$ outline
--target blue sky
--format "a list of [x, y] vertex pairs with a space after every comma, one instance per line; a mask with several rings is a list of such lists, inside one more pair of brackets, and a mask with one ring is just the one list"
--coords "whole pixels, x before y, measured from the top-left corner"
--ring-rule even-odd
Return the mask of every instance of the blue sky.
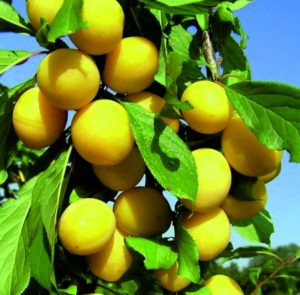
[[[245, 31], [249, 35], [248, 46], [246, 52], [251, 66], [253, 79], [258, 80], [278, 81], [294, 85], [300, 88], [300, 61], [299, 57], [300, 49], [300, 44], [299, 40], [300, 32], [300, 23], [299, 18], [300, 4], [299, 0], [287, 0], [283, 1], [263, 0], [258, 0], [237, 13], [240, 18]], [[281, 174], [267, 186], [268, 192], [268, 201], [267, 208], [272, 216], [276, 231], [271, 240], [272, 246], [276, 246], [293, 242], [300, 244], [300, 236], [299, 232], [300, 218], [300, 196], [299, 192], [300, 176], [300, 164], [289, 163], [289, 155], [285, 153], [283, 159]], [[25, 65], [19, 66], [0, 77], [0, 83], [11, 86], [21, 82], [35, 74], [37, 66], [43, 56], [38, 56], [33, 58]], [[1, 34], [0, 43], [0, 49], [12, 49], [39, 50], [39, 46], [34, 39], [27, 36], [17, 36], [14, 34]], [[25, 0], [17, 0], [12, 3], [25, 18]], [[233, 232], [232, 239], [234, 246], [248, 245], [249, 243], [241, 238]]]

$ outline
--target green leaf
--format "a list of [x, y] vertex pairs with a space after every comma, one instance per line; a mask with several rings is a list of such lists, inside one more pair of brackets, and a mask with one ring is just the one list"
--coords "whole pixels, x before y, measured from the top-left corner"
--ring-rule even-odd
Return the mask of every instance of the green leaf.
[[62, 289], [58, 290], [63, 293], [61, 294], [76, 295], [78, 294], [78, 289], [77, 285], [71, 285], [67, 288], [66, 289]]
[[147, 269], [167, 269], [171, 268], [177, 259], [177, 254], [171, 248], [171, 247], [162, 241], [154, 240], [138, 237], [126, 237], [125, 239], [126, 245], [145, 257], [144, 264]]
[[122, 102], [122, 104], [128, 112], [134, 137], [137, 144], [147, 166], [150, 170], [152, 174], [156, 179], [165, 189], [170, 191], [174, 195], [180, 198], [184, 198], [194, 200], [196, 196], [198, 185], [197, 174], [194, 159], [190, 151], [186, 145], [171, 128], [153, 114], [134, 103]]
[[203, 13], [199, 13], [196, 15], [196, 19], [198, 24], [202, 31], [207, 31], [209, 27], [209, 13], [207, 12], [201, 12]]
[[29, 256], [28, 226], [31, 226], [26, 223], [26, 218], [30, 209], [31, 199], [31, 190], [35, 183], [35, 179], [31, 179], [19, 192], [18, 199], [10, 199], [0, 207], [0, 241], [1, 239], [0, 248], [0, 266], [1, 270], [0, 289], [1, 294], [20, 295], [25, 290], [29, 283], [30, 277], [30, 268], [28, 256]]
[[209, 288], [206, 286], [192, 285], [186, 289], [183, 294], [184, 295], [213, 295]]
[[[150, 8], [159, 10], [168, 14], [189, 15], [193, 15], [200, 14], [204, 12], [208, 12], [210, 8], [210, 7], [206, 5], [209, 2], [202, 2], [201, 5], [197, 4], [193, 4], [176, 6], [171, 6], [157, 1], [151, 0], [140, 0], [140, 2], [144, 3], [147, 8]], [[169, 0], [168, 3], [172, 5], [173, 1]], [[210, 2], [212, 1], [208, 0], [206, 0]]]
[[274, 234], [274, 229], [271, 217], [269, 213], [264, 209], [249, 220], [241, 221], [235, 221], [233, 224], [234, 229], [244, 238], [249, 241], [259, 243], [264, 243], [270, 245], [271, 243], [270, 238], [273, 232]]
[[[243, 246], [245, 247], [240, 247], [230, 251], [226, 257], [222, 258], [222, 263], [227, 262], [235, 259], [244, 258], [249, 258], [260, 255], [265, 255], [280, 261], [281, 258], [272, 251], [272, 249], [262, 246]], [[226, 253], [225, 251], [224, 254]]]
[[179, 265], [178, 274], [190, 280], [191, 282], [198, 283], [200, 278], [200, 268], [198, 263], [199, 257], [199, 253], [198, 248], [196, 243], [186, 229], [178, 222], [175, 229], [175, 235], [177, 243], [178, 249], [178, 261]]
[[291, 156], [291, 161], [300, 162], [300, 136], [299, 132], [300, 126], [300, 89], [295, 87], [279, 83], [271, 82], [242, 82], [226, 88], [227, 95], [234, 107], [245, 123], [254, 133], [260, 142], [269, 148], [279, 150], [287, 149]]
[[83, 0], [64, 0], [63, 4], [54, 19], [51, 25], [50, 30], [48, 34], [48, 42], [55, 42], [56, 39], [62, 36], [67, 35], [74, 33], [79, 30], [88, 28], [87, 22], [82, 22], [81, 9]]
[[172, 27], [171, 32], [169, 36], [169, 43], [173, 50], [176, 54], [180, 54], [184, 59], [189, 60], [190, 58], [189, 50], [191, 41], [192, 41], [192, 37], [189, 32], [184, 29], [181, 25], [177, 25]]
[[4, 182], [7, 176], [5, 171], [11, 151], [14, 149], [17, 139], [12, 126], [12, 115], [14, 104], [22, 93], [34, 86], [35, 82], [35, 78], [32, 78], [8, 90], [8, 89], [0, 93], [0, 146], [0, 180], [1, 180], [0, 184]]
[[6, 32], [26, 33], [32, 35], [36, 34], [28, 22], [24, 20], [12, 6], [4, 1], [0, 1], [0, 32], [2, 31], [3, 32], [8, 31]]
[[260, 275], [262, 271], [262, 268], [260, 267], [250, 267], [249, 269], [248, 267], [249, 277], [250, 281], [256, 286], [258, 284], [258, 280]]
[[250, 70], [248, 61], [242, 49], [238, 43], [231, 37], [230, 37], [223, 41], [225, 42], [220, 43], [220, 53], [222, 57], [222, 63], [221, 65], [223, 69], [223, 74], [228, 74], [234, 71], [238, 70], [242, 72], [245, 77], [245, 79], [250, 79]]
[[1, 50], [0, 48], [0, 75], [12, 67], [16, 65], [24, 62], [31, 57], [40, 53], [41, 52], [30, 52], [22, 50]]
[[57, 237], [56, 226], [58, 216], [63, 200], [65, 185], [65, 176], [67, 165], [72, 150], [71, 147], [61, 154], [56, 161], [51, 164], [48, 169], [40, 174], [33, 189], [32, 196], [32, 205], [29, 217], [29, 222], [33, 225], [30, 232], [30, 236], [32, 240], [31, 249], [31, 265], [32, 275], [39, 284], [48, 290], [56, 287], [54, 268], [54, 259], [55, 245]]
[[205, 5], [211, 7], [213, 7], [217, 5], [224, 0], [158, 0], [156, 1], [162, 3], [171, 7], [177, 7], [185, 5], [194, 4], [200, 4]]
[[233, 11], [238, 10], [239, 10], [250, 4], [254, 2], [253, 0], [237, 0], [234, 2], [232, 2], [234, 3], [227, 1], [223, 3]]

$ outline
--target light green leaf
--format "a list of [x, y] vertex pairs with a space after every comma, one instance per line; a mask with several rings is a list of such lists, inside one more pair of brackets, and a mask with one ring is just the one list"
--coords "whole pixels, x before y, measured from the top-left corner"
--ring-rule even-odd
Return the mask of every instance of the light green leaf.
[[126, 245], [142, 255], [145, 258], [144, 263], [146, 269], [167, 269], [171, 268], [177, 259], [177, 253], [174, 252], [169, 245], [167, 245], [162, 241], [154, 240], [138, 237], [126, 237], [125, 239]]
[[0, 266], [1, 270], [0, 289], [0, 293], [3, 294], [18, 295], [23, 293], [29, 283], [30, 277], [29, 252], [28, 229], [29, 224], [26, 221], [27, 216], [30, 209], [31, 199], [31, 191], [36, 179], [31, 179], [19, 192], [18, 199], [10, 199], [0, 207], [0, 241], [1, 239], [0, 248]]
[[274, 229], [271, 217], [269, 213], [264, 209], [249, 220], [241, 221], [235, 221], [233, 224], [234, 229], [244, 238], [249, 241], [257, 243], [264, 243], [270, 245], [271, 243], [270, 238], [273, 232], [274, 234]]
[[238, 0], [234, 2], [233, 3], [228, 1], [223, 2], [222, 4], [223, 4], [229, 7], [232, 11], [239, 10], [250, 4], [254, 2], [253, 0]]
[[81, 9], [83, 0], [64, 0], [63, 4], [54, 19], [51, 25], [50, 30], [48, 34], [48, 42], [54, 42], [58, 38], [62, 36], [67, 35], [74, 33], [80, 29], [88, 28], [87, 23], [82, 22]]
[[201, 12], [196, 15], [196, 19], [198, 24], [202, 31], [207, 31], [209, 27], [209, 12]]
[[77, 285], [70, 285], [68, 288], [64, 289], [60, 289], [59, 291], [63, 294], [73, 295], [77, 295], [78, 294], [78, 290]]
[[147, 166], [150, 170], [152, 174], [163, 187], [177, 197], [193, 200], [195, 199], [198, 187], [197, 173], [194, 159], [190, 151], [186, 145], [171, 128], [153, 114], [134, 103], [122, 102], [122, 104], [128, 112], [134, 137], [137, 144]]
[[0, 93], [0, 146], [0, 176], [1, 184], [5, 181], [7, 176], [5, 171], [9, 158], [11, 152], [14, 148], [17, 140], [12, 128], [12, 115], [14, 104], [22, 93], [34, 86], [35, 82], [35, 78], [32, 78], [10, 89], [7, 89]]
[[[159, 10], [168, 14], [189, 15], [195, 15], [200, 14], [204, 12], [208, 12], [210, 9], [209, 5], [211, 4], [205, 5], [206, 4], [210, 2], [202, 2], [201, 5], [197, 4], [193, 4], [177, 6], [172, 6], [156, 1], [152, 0], [140, 0], [140, 2], [144, 3], [147, 8], [150, 8]], [[173, 1], [171, 0], [167, 1], [172, 5]], [[211, 0], [206, 0], [209, 1]]]
[[189, 287], [184, 291], [183, 295], [213, 295], [209, 288], [207, 286], [203, 286], [193, 285]]
[[57, 220], [64, 194], [65, 178], [65, 174], [70, 154], [72, 150], [71, 147], [64, 152], [51, 164], [47, 170], [39, 174], [36, 184], [34, 187], [32, 195], [32, 205], [29, 217], [29, 223], [36, 225], [31, 228], [30, 236], [32, 240], [31, 249], [31, 264], [32, 274], [35, 279], [40, 285], [49, 290], [56, 286], [54, 271], [54, 257], [55, 245], [57, 237], [56, 226]]
[[256, 286], [258, 282], [259, 277], [261, 273], [262, 269], [261, 267], [250, 267], [249, 269], [248, 267], [249, 277], [250, 281]]
[[41, 52], [30, 52], [23, 50], [1, 50], [0, 48], [0, 75], [12, 67], [23, 62], [24, 62], [31, 57], [40, 53]]
[[26, 33], [32, 35], [36, 34], [28, 22], [24, 20], [12, 6], [4, 1], [0, 1], [0, 32], [6, 31], [11, 32], [22, 33]]
[[191, 41], [192, 41], [192, 37], [189, 32], [184, 29], [181, 25], [177, 25], [172, 27], [171, 32], [169, 38], [169, 43], [175, 53], [181, 55], [185, 60], [189, 60], [190, 58], [189, 50]]
[[178, 222], [175, 229], [175, 235], [177, 243], [178, 249], [178, 261], [179, 265], [178, 274], [190, 280], [191, 282], [198, 283], [200, 278], [200, 268], [198, 263], [199, 257], [199, 253], [198, 248], [196, 243], [186, 229]]
[[299, 132], [300, 128], [300, 89], [292, 86], [273, 82], [252, 82], [248, 81], [231, 85], [230, 88], [226, 88], [226, 92], [235, 109], [242, 118], [245, 123], [254, 133], [260, 142], [269, 148], [279, 150], [287, 149], [291, 156], [291, 161], [300, 162], [300, 136]]

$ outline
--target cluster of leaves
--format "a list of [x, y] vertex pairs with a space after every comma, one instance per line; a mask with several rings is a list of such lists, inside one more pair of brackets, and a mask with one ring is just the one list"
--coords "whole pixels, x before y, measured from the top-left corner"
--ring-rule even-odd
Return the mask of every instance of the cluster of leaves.
[[[175, 234], [178, 245], [178, 254], [172, 251], [167, 239], [126, 238], [126, 243], [135, 253], [135, 266], [119, 283], [111, 284], [100, 281], [89, 275], [81, 258], [71, 256], [64, 251], [57, 240], [56, 223], [62, 209], [71, 201], [79, 197], [93, 196], [106, 201], [113, 200], [117, 192], [108, 190], [96, 180], [90, 168], [71, 148], [68, 129], [59, 141], [45, 151], [33, 153], [19, 147], [13, 130], [11, 118], [14, 104], [22, 93], [34, 85], [36, 81], [34, 77], [10, 89], [0, 84], [0, 185], [12, 182], [11, 176], [16, 167], [29, 179], [19, 192], [17, 199], [11, 198], [0, 208], [0, 246], [0, 266], [4, 274], [0, 280], [0, 290], [5, 294], [20, 294], [26, 290], [27, 294], [78, 294], [95, 290], [107, 294], [142, 294], [146, 290], [156, 294], [166, 294], [156, 283], [151, 271], [158, 268], [169, 268], [177, 258], [179, 262], [179, 273], [195, 283], [182, 294], [209, 294], [206, 288], [202, 288], [205, 266], [198, 264], [198, 253], [194, 241], [182, 227], [176, 225]], [[165, 97], [167, 103], [161, 114], [171, 117], [179, 117], [180, 110], [190, 108], [188, 104], [183, 103], [178, 99], [187, 85], [199, 79], [208, 79], [225, 83], [228, 96], [235, 109], [261, 142], [273, 149], [288, 150], [293, 161], [300, 162], [299, 141], [300, 90], [294, 87], [273, 82], [251, 82], [250, 66], [243, 51], [247, 37], [234, 11], [250, 4], [250, 0], [234, 0], [230, 1], [216, 0], [120, 0], [126, 16], [124, 36], [141, 35], [153, 41], [160, 48], [159, 65], [154, 84], [148, 89]], [[178, 136], [155, 116], [128, 102], [122, 102], [129, 115], [135, 139], [149, 170], [146, 174], [146, 184], [167, 191], [180, 198], [194, 199], [197, 191], [197, 177], [194, 163], [189, 148], [208, 146], [219, 147], [219, 137], [201, 136], [182, 124]], [[0, 74], [40, 53], [51, 51], [67, 45], [59, 38], [89, 25], [81, 21], [80, 9], [82, 0], [65, 0], [52, 25], [43, 20], [42, 28], [36, 34], [30, 24], [6, 1], [0, 0], [0, 32], [13, 32], [35, 36], [42, 49], [37, 52], [18, 50], [0, 50]], [[269, 244], [273, 228], [270, 214], [264, 210], [252, 219], [234, 224], [235, 229], [249, 241]], [[227, 250], [237, 259], [243, 252]], [[100, 68], [103, 62], [102, 57], [96, 57], [96, 61]], [[99, 94], [108, 95], [103, 86]], [[10, 197], [5, 193], [3, 197]]]
[[272, 294], [276, 295], [285, 294], [295, 294], [295, 291], [300, 289], [300, 250], [299, 245], [291, 244], [286, 246], [280, 246], [272, 250], [268, 248], [261, 247], [241, 248], [234, 250], [227, 258], [223, 259], [223, 263], [231, 260], [238, 256], [249, 259], [246, 266], [242, 267], [235, 262], [230, 263], [227, 267], [215, 261], [209, 264], [207, 270], [207, 275], [222, 274], [228, 275], [236, 280], [243, 289], [245, 294]]

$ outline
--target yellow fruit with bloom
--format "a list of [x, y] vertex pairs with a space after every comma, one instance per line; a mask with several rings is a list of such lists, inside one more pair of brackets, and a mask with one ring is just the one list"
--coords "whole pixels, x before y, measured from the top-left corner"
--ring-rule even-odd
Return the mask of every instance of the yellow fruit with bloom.
[[211, 277], [204, 282], [204, 283], [209, 289], [211, 293], [211, 295], [222, 295], [226, 294], [235, 295], [244, 295], [243, 291], [242, 290], [238, 284], [231, 278], [225, 275], [218, 274], [218, 275], [211, 276]]
[[188, 279], [177, 274], [178, 270], [178, 262], [176, 261], [173, 266], [169, 269], [159, 269], [155, 271], [155, 276], [158, 282], [162, 287], [171, 292], [177, 292], [187, 287], [192, 282], [188, 280]]
[[223, 210], [219, 208], [215, 208], [206, 213], [195, 213], [190, 217], [188, 216], [183, 219], [182, 222], [183, 227], [187, 230], [197, 244], [199, 252], [199, 260], [203, 261], [207, 261], [213, 259], [219, 255], [227, 246], [229, 242], [230, 238], [230, 223], [227, 216]]
[[234, 116], [230, 121], [228, 125], [224, 130], [222, 134], [222, 150], [231, 167], [243, 175], [256, 177], [265, 175], [275, 170], [279, 165], [281, 161], [281, 152], [268, 149], [267, 147], [260, 143], [256, 137], [244, 123], [239, 116]]
[[133, 187], [138, 184], [145, 172], [145, 164], [143, 159], [137, 147], [135, 145], [132, 150], [128, 156], [124, 160], [119, 163], [115, 165], [109, 166], [101, 166], [93, 165], [92, 167], [95, 174], [98, 179], [106, 186], [111, 189], [118, 191], [122, 191], [127, 190]]
[[42, 93], [38, 87], [36, 87], [28, 90], [21, 95], [14, 107], [12, 119], [15, 131], [20, 140], [22, 140], [26, 146], [36, 149], [43, 148], [53, 144], [60, 136], [63, 132], [67, 119], [67, 112], [59, 109], [52, 105]]
[[105, 203], [97, 199], [89, 198], [85, 198], [74, 202], [67, 207], [62, 214], [59, 220], [58, 227], [58, 233], [60, 241], [66, 250], [75, 255], [88, 255], [96, 253], [103, 249], [113, 235], [116, 227], [116, 221], [112, 209]]
[[56, 107], [67, 110], [76, 110], [83, 107], [93, 100], [97, 93], [100, 86], [100, 75], [96, 64], [91, 57], [77, 50], [71, 49], [59, 49], [52, 52], [45, 57], [40, 64], [37, 73], [37, 81], [41, 90]]
[[194, 108], [190, 110], [182, 111], [183, 116], [184, 118], [192, 129], [198, 132], [206, 134], [213, 134], [222, 131], [227, 125], [232, 115], [232, 107], [228, 99], [224, 88], [218, 84], [210, 81], [199, 81], [195, 82], [186, 88], [182, 95], [181, 100], [189, 102]]
[[[166, 102], [163, 98], [153, 93], [147, 92], [148, 91], [143, 91], [138, 93], [127, 95], [126, 98], [127, 99], [136, 103], [145, 109], [154, 113], [159, 113], [162, 109], [164, 106]], [[174, 119], [162, 116], [161, 119], [167, 124], [176, 132], [178, 132], [180, 125], [179, 121], [178, 119]]]
[[103, 80], [110, 88], [119, 93], [130, 94], [140, 92], [152, 84], [154, 80], [154, 74], [156, 73], [158, 66], [158, 50], [154, 44], [149, 40], [143, 37], [135, 36], [130, 37], [126, 37], [109, 53], [106, 56], [103, 74]]
[[119, 280], [126, 272], [130, 267], [132, 263], [132, 257], [124, 241], [124, 236], [125, 234], [116, 228], [114, 234], [105, 246], [101, 251], [94, 254], [86, 257], [87, 264], [91, 272], [99, 278], [110, 282], [114, 282]]
[[231, 183], [231, 172], [230, 167], [227, 161], [221, 152], [214, 149], [208, 148], [199, 148], [201, 149], [194, 150], [192, 154], [195, 160], [199, 186], [198, 185], [198, 189], [195, 201], [193, 203], [189, 200], [182, 199], [181, 202], [185, 207], [193, 211], [198, 212], [204, 212], [216, 207], [220, 205], [226, 197], [230, 189]]
[[106, 99], [100, 99], [89, 104], [77, 112], [72, 121], [71, 126], [71, 135], [74, 146], [78, 153], [87, 161], [95, 165], [109, 166], [118, 164], [128, 156], [133, 148], [134, 142], [128, 115], [125, 109], [118, 103], [114, 101]]
[[172, 218], [170, 206], [162, 194], [154, 189], [146, 187], [137, 187], [132, 189], [125, 191], [119, 195], [114, 204], [113, 210], [116, 218], [117, 226], [119, 228], [129, 235], [144, 237], [151, 237], [159, 235], [165, 232], [169, 228]]
[[58, 11], [61, 7], [63, 3], [63, 0], [52, 0], [45, 3], [45, 1], [37, 0], [27, 0], [26, 4], [27, 12], [30, 21], [33, 28], [37, 31], [40, 29], [41, 25], [41, 18], [44, 18], [51, 25], [52, 22]]
[[103, 1], [95, 0], [84, 0], [82, 7], [82, 20], [88, 23], [88, 28], [81, 29], [70, 35], [72, 42], [83, 52], [93, 55], [100, 55], [105, 54], [113, 50], [122, 39], [124, 22], [124, 14], [121, 5], [115, 0], [107, 0]]
[[257, 179], [257, 181], [253, 184], [252, 189], [252, 194], [253, 200], [242, 200], [237, 198], [232, 195], [228, 195], [225, 199], [221, 206], [231, 221], [232, 220], [243, 220], [248, 219], [254, 216], [264, 208], [267, 200], [267, 193], [265, 183], [261, 179]]

